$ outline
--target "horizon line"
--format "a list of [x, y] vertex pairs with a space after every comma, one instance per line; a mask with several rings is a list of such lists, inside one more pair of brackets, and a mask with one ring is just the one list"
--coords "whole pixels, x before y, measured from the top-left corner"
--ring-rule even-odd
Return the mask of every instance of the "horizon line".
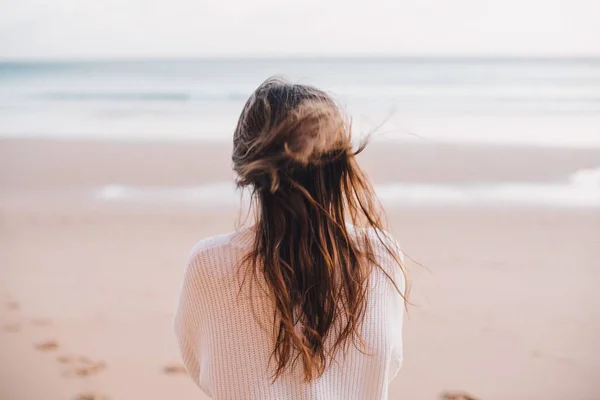
[[168, 61], [174, 62], [197, 61], [287, 61], [291, 60], [306, 61], [328, 60], [335, 61], [350, 61], [367, 60], [392, 61], [396, 60], [413, 61], [541, 61], [560, 61], [564, 62], [579, 61], [600, 62], [600, 55], [537, 55], [500, 54], [496, 55], [473, 55], [465, 54], [449, 55], [441, 54], [437, 55], [431, 54], [391, 54], [387, 55], [379, 54], [343, 54], [335, 55], [303, 54], [291, 54], [287, 55], [281, 54], [257, 54], [255, 55], [200, 55], [178, 56], [167, 55], [163, 56], [105, 56], [83, 57], [0, 57], [0, 63], [65, 63], [122, 62], [145, 62]]

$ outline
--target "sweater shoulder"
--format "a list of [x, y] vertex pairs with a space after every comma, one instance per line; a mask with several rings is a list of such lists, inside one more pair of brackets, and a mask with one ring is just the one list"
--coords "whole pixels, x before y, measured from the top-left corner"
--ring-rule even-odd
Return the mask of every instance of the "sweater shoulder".
[[230, 232], [230, 233], [213, 236], [201, 239], [194, 245], [189, 253], [188, 260], [193, 261], [197, 257], [207, 253], [229, 247], [232, 243], [232, 238], [235, 232]]
[[199, 279], [206, 278], [210, 276], [224, 276], [230, 274], [237, 262], [238, 253], [233, 240], [235, 232], [205, 238], [196, 243], [190, 251], [186, 267], [188, 273], [191, 273]]
[[389, 255], [390, 250], [403, 260], [403, 254], [399, 242], [389, 231], [383, 230], [378, 230], [374, 228], [363, 228], [351, 227], [353, 233], [358, 238], [360, 244], [360, 238], [366, 236], [373, 247], [373, 251], [378, 255], [383, 256]]
[[394, 282], [403, 294], [406, 290], [405, 261], [404, 253], [401, 249], [401, 245], [391, 232], [384, 230], [377, 230], [374, 228], [355, 228], [355, 234], [359, 237], [366, 237], [370, 242], [373, 255], [378, 261], [381, 268], [388, 276], [393, 278]]

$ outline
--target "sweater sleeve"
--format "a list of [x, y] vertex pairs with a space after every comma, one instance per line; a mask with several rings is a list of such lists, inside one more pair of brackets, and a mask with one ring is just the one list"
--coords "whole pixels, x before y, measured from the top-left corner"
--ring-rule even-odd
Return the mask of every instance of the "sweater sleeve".
[[405, 308], [405, 301], [403, 297], [406, 293], [405, 262], [405, 258], [398, 241], [389, 234], [386, 234], [387, 243], [390, 250], [398, 257], [402, 265], [401, 269], [395, 260], [391, 260], [390, 272], [395, 284], [400, 291], [400, 294], [393, 286], [390, 294], [391, 298], [390, 317], [393, 342], [392, 361], [392, 370], [388, 381], [391, 381], [397, 374], [403, 362], [403, 320]]
[[202, 339], [201, 335], [202, 303], [200, 285], [200, 281], [194, 259], [192, 254], [186, 266], [183, 281], [175, 314], [173, 324], [176, 337], [181, 357], [184, 364], [189, 375], [196, 384], [200, 387], [200, 365], [198, 357], [198, 350]]
[[[398, 364], [401, 365], [403, 358], [403, 322], [405, 307], [405, 301], [402, 296], [406, 296], [406, 282], [404, 269], [397, 267], [394, 270], [394, 280], [402, 295], [395, 290], [393, 294], [394, 298], [393, 317], [396, 348], [395, 354], [396, 354]], [[405, 264], [404, 255], [400, 249], [398, 248], [400, 260], [403, 268]]]

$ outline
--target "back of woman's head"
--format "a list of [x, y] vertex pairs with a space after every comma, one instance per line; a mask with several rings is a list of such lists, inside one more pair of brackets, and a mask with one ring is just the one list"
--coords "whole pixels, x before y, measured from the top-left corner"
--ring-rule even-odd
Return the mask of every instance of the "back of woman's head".
[[353, 344], [362, 349], [364, 342], [360, 334], [360, 328], [366, 309], [369, 276], [372, 268], [380, 266], [375, 256], [373, 238], [377, 239], [402, 268], [400, 260], [382, 235], [384, 228], [379, 206], [370, 183], [354, 159], [365, 145], [353, 150], [349, 125], [339, 107], [326, 93], [310, 86], [289, 83], [272, 77], [259, 86], [245, 105], [234, 134], [233, 166], [238, 175], [238, 187], [251, 187], [256, 207], [256, 235], [252, 249], [245, 259], [265, 281], [274, 306], [275, 318], [275, 342], [272, 355], [276, 360], [275, 379], [289, 366], [299, 360], [303, 363], [304, 377], [308, 381], [320, 376], [338, 351]]

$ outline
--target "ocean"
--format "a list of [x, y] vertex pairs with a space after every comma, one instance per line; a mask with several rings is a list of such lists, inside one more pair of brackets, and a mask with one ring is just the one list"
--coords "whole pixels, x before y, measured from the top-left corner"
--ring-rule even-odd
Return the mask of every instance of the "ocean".
[[[0, 62], [0, 138], [30, 138], [60, 140], [161, 141], [231, 141], [232, 133], [243, 104], [255, 88], [267, 77], [278, 74], [296, 82], [316, 85], [332, 94], [352, 117], [354, 138], [371, 133], [374, 140], [517, 145], [575, 148], [600, 148], [600, 59], [531, 59], [407, 58], [379, 59], [358, 58], [354, 59], [223, 59], [57, 62]], [[495, 182], [460, 185], [398, 182], [376, 186], [379, 197], [386, 203], [423, 204], [525, 204], [576, 207], [600, 207], [600, 159], [597, 168], [573, 171], [570, 177], [553, 183]], [[96, 189], [89, 195], [106, 202], [148, 202], [192, 204], [217, 207], [238, 201], [230, 181], [191, 187], [134, 187], [115, 183]]]
[[269, 76], [280, 75], [297, 82], [317, 85], [333, 95], [353, 118], [355, 137], [371, 132], [383, 140], [398, 140], [520, 144], [540, 146], [600, 147], [600, 59], [549, 59], [401, 58], [357, 59], [222, 59], [58, 62], [0, 62], [0, 138], [23, 138], [155, 141], [208, 140], [229, 141], [241, 108], [253, 89]]

